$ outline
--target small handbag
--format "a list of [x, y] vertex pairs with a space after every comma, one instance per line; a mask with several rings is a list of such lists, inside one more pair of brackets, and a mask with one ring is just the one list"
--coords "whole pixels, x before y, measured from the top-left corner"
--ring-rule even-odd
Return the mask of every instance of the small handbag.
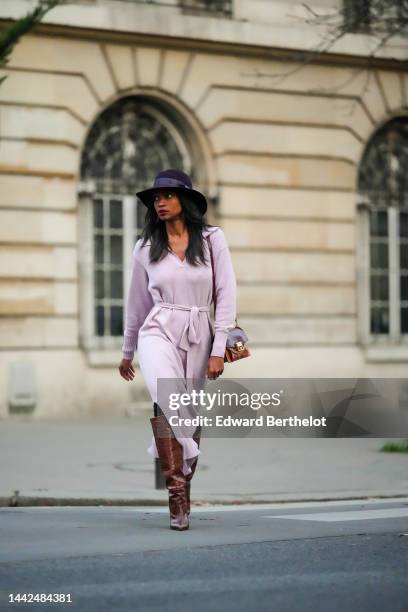
[[[246, 344], [248, 341], [247, 333], [238, 325], [236, 317], [235, 322], [236, 326], [232, 329], [228, 331], [226, 346], [224, 357], [224, 362], [232, 362], [250, 356], [250, 351]], [[214, 315], [215, 317], [216, 302], [215, 281], [214, 264], [213, 255], [210, 238], [206, 236], [209, 248], [212, 268], [213, 288]]]

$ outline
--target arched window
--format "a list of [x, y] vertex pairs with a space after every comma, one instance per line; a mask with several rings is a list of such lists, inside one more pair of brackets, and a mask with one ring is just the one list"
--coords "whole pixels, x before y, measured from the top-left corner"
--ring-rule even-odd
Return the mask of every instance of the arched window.
[[359, 208], [362, 212], [364, 233], [360, 236], [366, 244], [362, 256], [365, 261], [366, 290], [363, 294], [364, 311], [363, 318], [366, 322], [364, 337], [366, 341], [388, 343], [406, 341], [408, 332], [408, 118], [400, 117], [391, 120], [377, 131], [366, 148], [360, 166], [358, 180]]
[[194, 177], [189, 151], [180, 131], [162, 110], [139, 97], [128, 97], [118, 101], [102, 113], [92, 127], [86, 140], [81, 163], [80, 208], [81, 234], [80, 238], [83, 288], [81, 304], [81, 337], [83, 345], [93, 348], [118, 347], [123, 331], [124, 310], [132, 251], [144, 222], [145, 207], [135, 196], [135, 192], [150, 186], [158, 172], [166, 168], [181, 168]]

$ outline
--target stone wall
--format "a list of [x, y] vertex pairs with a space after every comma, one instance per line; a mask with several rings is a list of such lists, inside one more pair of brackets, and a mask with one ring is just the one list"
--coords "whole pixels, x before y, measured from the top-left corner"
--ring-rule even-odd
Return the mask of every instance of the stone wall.
[[41, 394], [36, 416], [59, 416], [84, 413], [123, 413], [131, 402], [147, 398], [140, 375], [132, 388], [119, 378], [114, 365], [120, 358], [120, 351], [105, 367], [93, 368], [79, 345], [78, 176], [82, 148], [89, 129], [101, 110], [123, 95], [150, 95], [195, 118], [201, 139], [211, 153], [211, 171], [220, 201], [213, 220], [226, 231], [237, 275], [239, 321], [253, 341], [253, 359], [226, 368], [226, 376], [267, 376], [304, 375], [312, 357], [316, 377], [331, 364], [333, 376], [357, 376], [389, 371], [387, 362], [368, 368], [357, 342], [356, 239], [356, 175], [363, 148], [376, 128], [389, 118], [406, 110], [407, 75], [388, 69], [373, 69], [369, 75], [363, 70], [352, 79], [354, 68], [337, 65], [309, 65], [278, 82], [272, 76], [260, 78], [256, 73], [271, 74], [292, 70], [297, 64], [237, 53], [231, 54], [182, 48], [113, 42], [103, 34], [92, 40], [78, 31], [77, 35], [39, 34], [26, 36], [13, 52], [0, 93], [1, 132], [0, 165], [0, 270], [1, 382], [0, 415], [7, 415], [7, 369], [10, 361], [29, 358], [35, 362]]

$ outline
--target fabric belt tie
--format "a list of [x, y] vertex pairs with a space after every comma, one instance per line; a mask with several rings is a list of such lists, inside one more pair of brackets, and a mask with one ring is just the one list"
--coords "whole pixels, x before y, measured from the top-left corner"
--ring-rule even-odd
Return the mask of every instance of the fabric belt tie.
[[189, 310], [190, 312], [185, 328], [184, 328], [179, 346], [185, 350], [189, 348], [188, 343], [186, 346], [186, 336], [187, 336], [189, 344], [198, 344], [201, 342], [199, 320], [199, 312], [210, 312], [210, 306], [190, 306], [164, 302], [159, 302], [158, 305], [165, 308], [183, 310]]

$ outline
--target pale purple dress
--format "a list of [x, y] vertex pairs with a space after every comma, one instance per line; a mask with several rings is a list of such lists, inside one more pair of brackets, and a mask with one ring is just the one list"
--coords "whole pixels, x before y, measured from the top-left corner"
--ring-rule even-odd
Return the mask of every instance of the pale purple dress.
[[[134, 359], [134, 350], [138, 351], [139, 365], [153, 403], [157, 401], [157, 378], [205, 379], [209, 356], [224, 356], [228, 330], [235, 326], [236, 308], [236, 280], [228, 246], [223, 230], [218, 227], [211, 227], [203, 230], [203, 236], [210, 236], [214, 261], [216, 297], [217, 303], [214, 326], [211, 321], [210, 312], [213, 288], [211, 262], [206, 239], [203, 247], [208, 265], [193, 266], [186, 259], [182, 261], [175, 253], [169, 252], [161, 261], [151, 263], [149, 259], [150, 240], [142, 246], [142, 239], [137, 240], [133, 253], [133, 262], [127, 304], [123, 348], [123, 358]], [[183, 471], [186, 475], [191, 472], [190, 466], [200, 452], [197, 444], [192, 437], [176, 437], [183, 447]], [[158, 457], [155, 440], [153, 435], [147, 451], [153, 457]]]

